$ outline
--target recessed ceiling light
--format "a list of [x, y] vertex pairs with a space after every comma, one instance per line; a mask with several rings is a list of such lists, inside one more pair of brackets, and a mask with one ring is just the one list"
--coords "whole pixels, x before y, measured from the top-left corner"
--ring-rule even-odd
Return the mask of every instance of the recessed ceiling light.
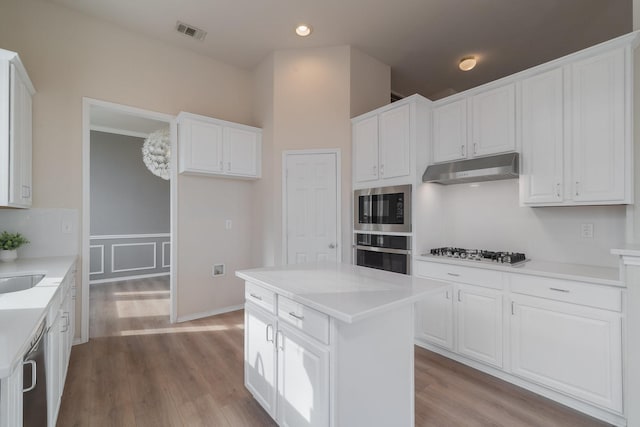
[[302, 36], [300, 37], [305, 37], [311, 34], [312, 30], [311, 26], [305, 25], [304, 24], [296, 27], [295, 31], [297, 35]]
[[475, 57], [471, 56], [469, 57], [465, 57], [460, 60], [459, 65], [460, 70], [464, 71], [468, 71], [474, 68], [475, 67], [477, 62]]

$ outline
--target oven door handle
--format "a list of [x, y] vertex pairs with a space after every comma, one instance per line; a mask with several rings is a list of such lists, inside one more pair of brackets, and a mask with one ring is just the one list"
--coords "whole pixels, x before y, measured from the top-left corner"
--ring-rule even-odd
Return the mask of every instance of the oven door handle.
[[411, 250], [400, 249], [384, 248], [372, 246], [367, 246], [357, 245], [355, 246], [356, 250], [363, 250], [367, 251], [376, 252], [396, 254], [409, 255], [411, 254]]

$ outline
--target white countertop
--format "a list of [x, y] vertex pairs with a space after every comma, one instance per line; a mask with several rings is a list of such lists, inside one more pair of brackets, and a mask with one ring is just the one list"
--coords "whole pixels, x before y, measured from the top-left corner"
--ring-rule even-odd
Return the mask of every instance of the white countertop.
[[496, 263], [429, 255], [415, 256], [414, 260], [419, 260], [464, 266], [488, 269], [502, 271], [517, 274], [524, 274], [555, 278], [567, 280], [584, 281], [596, 284], [611, 286], [624, 287], [624, 283], [620, 278], [620, 272], [618, 268], [604, 267], [575, 264], [530, 260], [518, 266]]
[[290, 298], [344, 322], [351, 323], [419, 300], [447, 284], [443, 282], [420, 278], [342, 263], [321, 263], [317, 264], [299, 264], [237, 271], [236, 276], [269, 289], [280, 295]]
[[0, 379], [8, 376], [27, 348], [29, 340], [41, 322], [45, 318], [49, 304], [66, 274], [75, 261], [75, 257], [49, 257], [41, 258], [22, 259], [9, 263], [0, 263], [0, 277], [4, 277], [37, 274], [45, 274], [44, 278], [33, 288], [22, 291], [0, 294]]

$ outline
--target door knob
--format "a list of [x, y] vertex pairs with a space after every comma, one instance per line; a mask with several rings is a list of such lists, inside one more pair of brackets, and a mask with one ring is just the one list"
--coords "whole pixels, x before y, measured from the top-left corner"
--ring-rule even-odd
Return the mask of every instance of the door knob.
[[336, 245], [334, 243], [330, 243], [329, 246], [330, 249], [332, 249], [336, 248]]

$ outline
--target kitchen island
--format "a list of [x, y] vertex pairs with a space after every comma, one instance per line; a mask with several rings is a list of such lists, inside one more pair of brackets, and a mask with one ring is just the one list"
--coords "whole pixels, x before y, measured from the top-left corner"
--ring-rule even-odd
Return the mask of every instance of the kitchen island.
[[245, 280], [245, 385], [261, 405], [280, 425], [311, 426], [414, 426], [414, 303], [447, 286], [442, 282], [339, 263], [325, 263], [281, 266], [239, 271], [235, 275]]

